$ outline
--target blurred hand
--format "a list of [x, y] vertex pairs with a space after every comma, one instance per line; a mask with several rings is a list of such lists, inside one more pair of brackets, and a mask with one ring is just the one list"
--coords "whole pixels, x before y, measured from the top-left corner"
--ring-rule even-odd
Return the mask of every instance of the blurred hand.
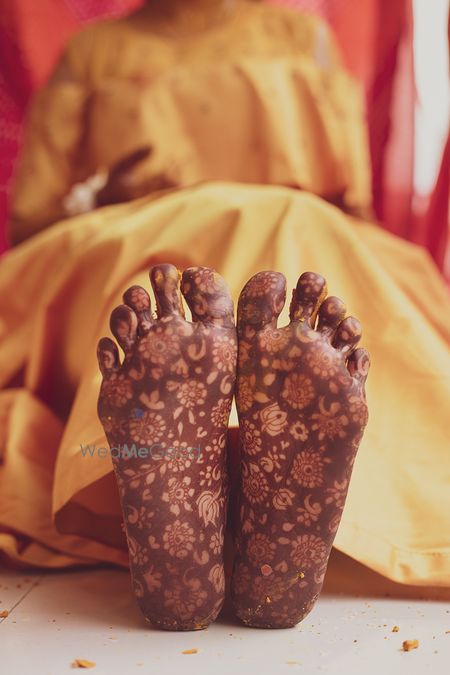
[[144, 180], [136, 175], [135, 168], [152, 154], [153, 150], [149, 145], [136, 150], [115, 164], [109, 172], [106, 184], [96, 195], [96, 206], [102, 206], [130, 201], [137, 198], [145, 196], [152, 192], [176, 187], [176, 183], [174, 182], [163, 173], [157, 174], [148, 179]]

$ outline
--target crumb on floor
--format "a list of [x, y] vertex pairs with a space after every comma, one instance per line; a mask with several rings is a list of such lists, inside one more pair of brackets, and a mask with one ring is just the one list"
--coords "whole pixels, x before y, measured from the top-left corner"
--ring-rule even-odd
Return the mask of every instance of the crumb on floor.
[[419, 647], [419, 641], [416, 639], [412, 640], [405, 640], [402, 645], [403, 651], [410, 651]]
[[92, 661], [84, 659], [75, 659], [72, 663], [72, 668], [79, 668], [88, 669], [96, 667], [96, 663]]

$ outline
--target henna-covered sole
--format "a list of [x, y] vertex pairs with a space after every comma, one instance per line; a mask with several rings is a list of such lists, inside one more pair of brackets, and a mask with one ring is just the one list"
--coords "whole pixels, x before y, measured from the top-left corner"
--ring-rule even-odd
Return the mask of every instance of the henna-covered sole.
[[158, 265], [151, 269], [150, 276], [156, 299], [157, 319], [152, 319], [149, 294], [137, 285], [124, 293], [124, 303], [111, 313], [111, 330], [125, 353], [121, 364], [116, 344], [109, 338], [100, 339], [97, 357], [103, 377], [98, 405], [98, 412], [109, 442], [123, 511], [134, 591], [143, 614], [154, 625], [167, 630], [193, 630], [206, 628], [220, 611], [224, 597], [223, 539], [226, 522], [227, 487], [225, 441], [235, 382], [237, 342], [233, 318], [233, 305], [224, 281], [214, 270], [198, 267], [185, 270], [181, 283], [181, 291], [192, 313], [192, 323], [185, 320], [180, 291], [178, 270], [173, 265]]
[[261, 272], [249, 280], [241, 294], [238, 307], [238, 338], [239, 342], [237, 400], [242, 446], [242, 474], [237, 551], [232, 581], [232, 596], [236, 613], [246, 625], [267, 628], [288, 628], [300, 622], [314, 606], [321, 589], [332, 545], [340, 520], [347, 493], [354, 460], [367, 420], [367, 409], [364, 386], [369, 367], [369, 356], [365, 349], [356, 349], [361, 333], [360, 323], [352, 317], [345, 318], [345, 305], [337, 297], [326, 298], [326, 283], [322, 276], [312, 273], [302, 274], [293, 293], [290, 309], [290, 325], [277, 329], [277, 319], [285, 303], [286, 281], [283, 275], [273, 272]]

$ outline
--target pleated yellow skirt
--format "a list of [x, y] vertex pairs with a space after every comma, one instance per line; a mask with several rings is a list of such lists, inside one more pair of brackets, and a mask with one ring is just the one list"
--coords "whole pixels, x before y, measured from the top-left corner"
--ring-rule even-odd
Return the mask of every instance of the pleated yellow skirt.
[[330, 294], [340, 296], [363, 325], [363, 344], [372, 354], [372, 368], [367, 387], [371, 418], [357, 459], [346, 506], [335, 547], [393, 580], [412, 584], [450, 585], [450, 303], [448, 292], [425, 252], [393, 237], [378, 228], [349, 217], [315, 196], [286, 188], [222, 183], [210, 183], [173, 192], [158, 199], [145, 199], [105, 209], [55, 225], [8, 253], [0, 264], [1, 323], [0, 328], [0, 454], [0, 550], [17, 563], [54, 567], [105, 561], [127, 565], [119, 505], [110, 458], [84, 452], [87, 446], [104, 446], [106, 442], [95, 411], [100, 379], [96, 361], [96, 342], [109, 332], [109, 314], [127, 287], [136, 283], [147, 285], [147, 269], [157, 262], [170, 262], [181, 268], [194, 265], [212, 266], [226, 278], [235, 300], [247, 279], [258, 270], [273, 269], [284, 273], [292, 287], [300, 273], [309, 269], [326, 277]]

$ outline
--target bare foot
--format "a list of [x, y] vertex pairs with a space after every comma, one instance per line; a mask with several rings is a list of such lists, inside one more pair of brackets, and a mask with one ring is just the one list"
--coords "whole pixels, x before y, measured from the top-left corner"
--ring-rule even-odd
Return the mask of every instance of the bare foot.
[[352, 317], [345, 318], [345, 305], [336, 297], [326, 297], [326, 281], [318, 274], [306, 273], [301, 276], [292, 297], [289, 326], [277, 329], [277, 319], [285, 303], [286, 283], [283, 275], [273, 272], [263, 272], [254, 276], [242, 290], [238, 308], [238, 327], [239, 345], [237, 399], [242, 445], [242, 479], [237, 553], [232, 582], [233, 601], [237, 614], [245, 624], [256, 627], [281, 628], [294, 626], [305, 617], [312, 608], [321, 590], [329, 555], [345, 502], [354, 460], [367, 420], [367, 410], [364, 388], [370, 358], [364, 349], [355, 349], [361, 335], [360, 323]]
[[107, 337], [100, 340], [98, 350], [99, 365], [103, 375], [98, 411], [109, 442], [123, 510], [134, 590], [142, 611], [151, 623], [168, 630], [204, 629], [218, 615], [224, 599], [223, 545], [227, 498], [225, 439], [235, 380], [237, 343], [233, 317], [233, 305], [224, 281], [218, 274], [207, 268], [192, 268], [184, 271], [180, 288], [192, 312], [193, 324], [185, 320], [179, 286], [179, 272], [173, 265], [158, 265], [149, 272], [157, 304], [157, 320], [152, 320], [148, 293], [139, 286], [132, 287], [124, 294], [124, 303], [111, 313], [111, 329], [125, 355], [121, 365], [116, 344]]

